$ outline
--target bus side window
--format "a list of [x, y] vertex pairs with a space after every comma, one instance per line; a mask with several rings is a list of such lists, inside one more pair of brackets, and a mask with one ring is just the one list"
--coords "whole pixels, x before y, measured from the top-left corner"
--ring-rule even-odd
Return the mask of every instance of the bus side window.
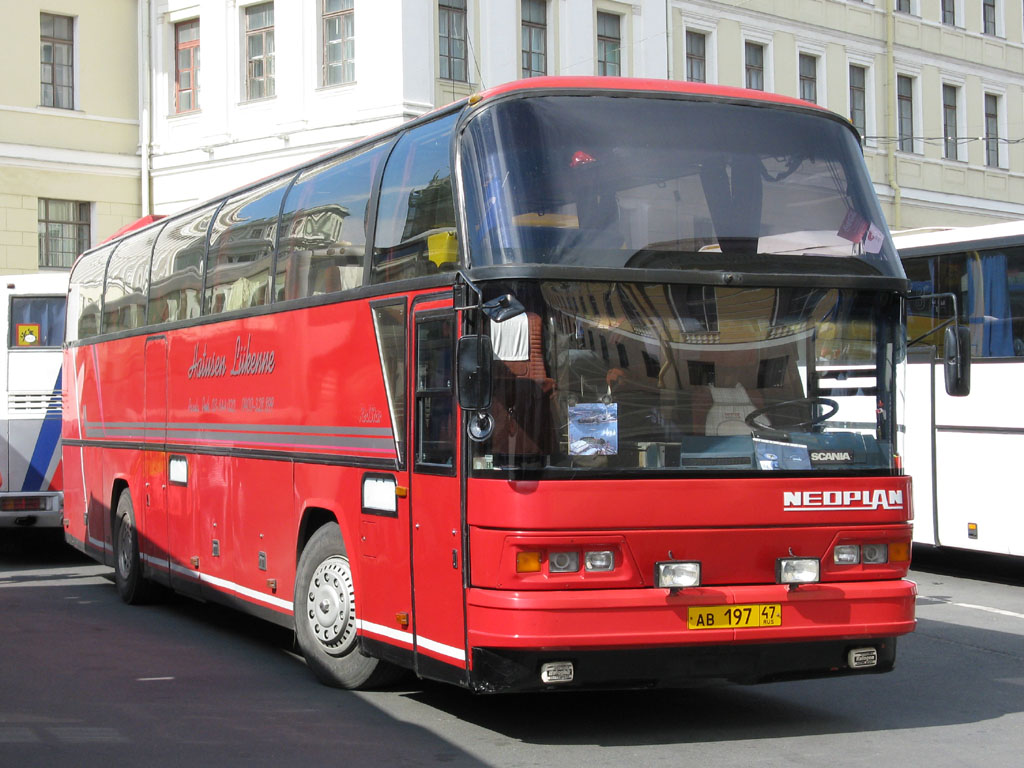
[[289, 193], [282, 213], [276, 276], [276, 300], [286, 300], [353, 289], [362, 285], [366, 250], [367, 206], [374, 178], [389, 144], [385, 142], [356, 153], [336, 158], [302, 172]]
[[450, 163], [450, 147], [457, 114], [413, 128], [400, 139], [385, 168], [379, 202], [371, 280], [374, 284], [419, 276], [454, 268], [457, 262], [457, 252], [455, 240], [455, 218]]
[[149, 323], [154, 324], [169, 321], [199, 318], [207, 233], [211, 219], [219, 206], [219, 202], [168, 222], [158, 237], [153, 257], [148, 316]]
[[156, 227], [126, 238], [118, 247], [116, 259], [112, 260], [108, 269], [104, 289], [104, 333], [135, 329], [146, 324], [146, 312], [150, 263], [153, 246], [161, 227]]
[[270, 273], [274, 250], [281, 202], [291, 177], [285, 177], [240, 194], [228, 200], [215, 218], [211, 231], [206, 267], [206, 284], [203, 313], [210, 314], [262, 305], [269, 302]]
[[100, 333], [100, 312], [104, 275], [108, 259], [115, 246], [113, 244], [85, 254], [76, 262], [72, 271], [68, 308], [67, 341], [89, 338]]

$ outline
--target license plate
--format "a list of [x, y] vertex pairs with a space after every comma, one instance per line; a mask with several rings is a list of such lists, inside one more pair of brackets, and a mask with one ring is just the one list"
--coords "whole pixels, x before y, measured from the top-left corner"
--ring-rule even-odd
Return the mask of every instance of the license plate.
[[692, 630], [715, 629], [728, 629], [758, 627], [782, 626], [781, 604], [751, 604], [744, 605], [702, 606], [688, 608], [688, 628]]

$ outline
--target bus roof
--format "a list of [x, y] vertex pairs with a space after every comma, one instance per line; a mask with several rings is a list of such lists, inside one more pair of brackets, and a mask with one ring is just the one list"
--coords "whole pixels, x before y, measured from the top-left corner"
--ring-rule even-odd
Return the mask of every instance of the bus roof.
[[598, 76], [544, 76], [513, 81], [482, 91], [470, 99], [474, 103], [510, 93], [538, 90], [555, 90], [578, 91], [583, 90], [615, 92], [648, 92], [765, 102], [772, 104], [807, 107], [828, 111], [822, 106], [796, 98], [762, 91], [719, 85], [671, 80]]
[[901, 256], [915, 256], [934, 255], [951, 250], [951, 246], [955, 246], [958, 251], [971, 247], [997, 247], [1021, 242], [1024, 237], [1024, 219], [993, 224], [967, 227], [944, 227], [924, 228], [892, 233], [894, 243]]

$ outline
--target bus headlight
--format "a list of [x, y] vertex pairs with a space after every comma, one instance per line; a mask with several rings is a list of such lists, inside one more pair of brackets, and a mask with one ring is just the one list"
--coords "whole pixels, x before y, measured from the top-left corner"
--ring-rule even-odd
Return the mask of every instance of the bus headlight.
[[562, 552], [550, 552], [548, 556], [548, 570], [552, 573], [570, 573], [579, 571], [580, 565], [580, 557], [578, 552]]
[[860, 563], [861, 553], [859, 545], [851, 544], [837, 545], [834, 549], [834, 563], [837, 565], [855, 565]]
[[888, 545], [880, 542], [875, 544], [866, 544], [861, 546], [863, 562], [867, 564], [885, 564], [888, 560]]
[[614, 552], [609, 550], [604, 551], [588, 551], [584, 553], [584, 566], [586, 571], [598, 572], [603, 571], [610, 571], [614, 570]]
[[680, 562], [656, 562], [655, 587], [666, 588], [674, 589], [700, 586], [701, 578], [701, 562]]
[[782, 584], [796, 584], [817, 583], [820, 578], [820, 563], [818, 559], [812, 558], [779, 558], [776, 563], [776, 582]]

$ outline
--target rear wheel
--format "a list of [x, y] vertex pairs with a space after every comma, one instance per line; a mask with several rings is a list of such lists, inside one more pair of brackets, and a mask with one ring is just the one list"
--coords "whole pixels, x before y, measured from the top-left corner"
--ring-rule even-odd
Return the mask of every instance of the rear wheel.
[[384, 661], [363, 655], [358, 648], [356, 628], [356, 599], [351, 570], [343, 539], [335, 522], [317, 529], [304, 549], [299, 561], [294, 598], [295, 631], [299, 647], [313, 673], [323, 684], [347, 689], [368, 688], [384, 685], [395, 680], [401, 673], [400, 669]]
[[154, 593], [154, 585], [143, 577], [133, 507], [129, 491], [126, 487], [121, 493], [118, 500], [115, 517], [114, 539], [115, 581], [119, 593], [123, 601], [129, 604], [142, 604], [151, 600]]

